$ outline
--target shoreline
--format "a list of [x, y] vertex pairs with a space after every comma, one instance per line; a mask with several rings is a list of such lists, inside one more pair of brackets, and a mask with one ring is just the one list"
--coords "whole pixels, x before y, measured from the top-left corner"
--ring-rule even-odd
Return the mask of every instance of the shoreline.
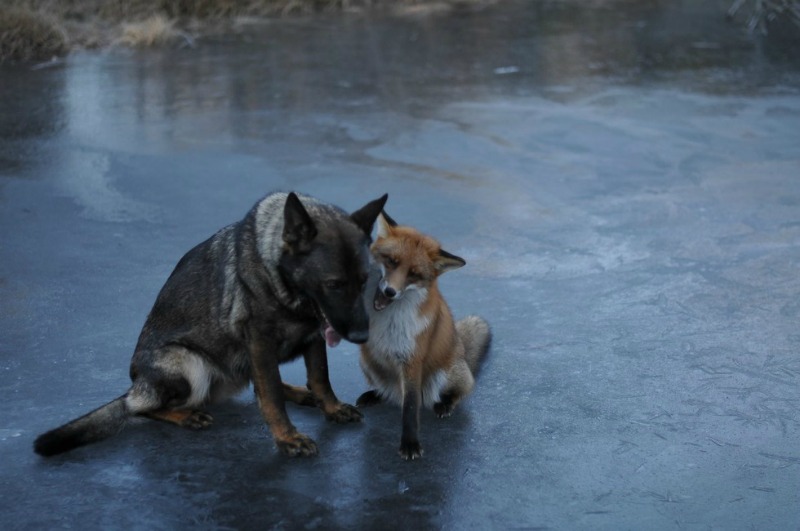
[[[6, 0], [0, 8], [0, 64], [48, 61], [66, 56], [75, 51], [118, 47], [143, 48], [158, 46], [194, 46], [195, 40], [204, 37], [241, 31], [245, 28], [286, 18], [332, 12], [348, 14], [385, 13], [401, 16], [425, 16], [461, 10], [479, 10], [504, 0], [74, 0], [67, 2], [56, 0]], [[731, 0], [731, 7], [719, 14], [734, 20], [750, 33], [766, 35], [776, 28], [779, 33], [789, 27], [800, 31], [800, 0], [779, 0], [766, 6], [753, 0]], [[621, 0], [590, 0], [592, 4], [603, 4], [611, 8]], [[585, 0], [558, 0], [564, 4], [586, 4]]]
[[402, 0], [395, 2], [384, 0], [206, 0], [195, 1], [183, 0], [170, 1], [156, 0], [86, 0], [62, 3], [55, 0], [11, 0], [0, 8], [0, 64], [49, 60], [65, 56], [74, 51], [115, 47], [143, 48], [163, 45], [193, 46], [195, 40], [206, 36], [239, 31], [244, 27], [267, 23], [271, 20], [329, 12], [357, 14], [372, 12], [381, 12], [412, 16], [447, 12], [459, 9], [481, 9], [500, 0]]

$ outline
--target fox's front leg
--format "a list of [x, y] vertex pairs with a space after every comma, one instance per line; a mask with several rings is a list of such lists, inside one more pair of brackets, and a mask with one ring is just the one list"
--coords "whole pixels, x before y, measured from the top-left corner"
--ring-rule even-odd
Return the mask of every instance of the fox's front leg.
[[418, 369], [412, 367], [404, 369], [403, 381], [402, 424], [402, 430], [399, 454], [404, 460], [413, 460], [422, 457], [423, 450], [419, 442], [420, 407], [422, 402], [421, 389], [421, 375]]
[[304, 354], [304, 359], [307, 372], [307, 385], [327, 419], [338, 423], [359, 422], [363, 417], [362, 413], [352, 405], [343, 403], [336, 397], [329, 380], [326, 346], [325, 342], [320, 338], [312, 343]]
[[286, 411], [283, 384], [280, 377], [277, 347], [273, 342], [265, 340], [254, 333], [248, 339], [252, 370], [252, 377], [260, 411], [264, 419], [268, 424], [276, 444], [280, 451], [291, 456], [309, 456], [318, 454], [317, 445], [311, 438], [297, 431], [290, 421]]

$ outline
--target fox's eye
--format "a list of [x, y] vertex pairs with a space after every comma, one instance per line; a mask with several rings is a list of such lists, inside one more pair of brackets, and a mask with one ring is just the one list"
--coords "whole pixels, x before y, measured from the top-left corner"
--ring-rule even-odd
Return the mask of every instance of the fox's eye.
[[414, 282], [418, 281], [422, 278], [421, 277], [417, 271], [413, 270], [410, 270], [408, 276], [409, 281]]
[[338, 290], [342, 289], [346, 286], [346, 282], [345, 282], [341, 280], [327, 280], [324, 285], [327, 289], [332, 290]]
[[397, 267], [399, 264], [398, 260], [395, 259], [391, 257], [386, 257], [386, 261], [389, 266], [395, 268], [393, 267]]

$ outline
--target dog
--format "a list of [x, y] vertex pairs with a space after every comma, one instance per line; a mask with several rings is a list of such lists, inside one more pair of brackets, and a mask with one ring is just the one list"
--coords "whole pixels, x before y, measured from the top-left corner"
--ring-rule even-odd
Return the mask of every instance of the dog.
[[437, 278], [444, 273], [465, 266], [465, 260], [443, 250], [436, 240], [410, 227], [400, 226], [384, 212], [378, 218], [378, 235], [370, 250], [378, 267], [374, 268], [367, 285], [366, 295], [373, 294], [368, 306], [370, 321], [369, 339], [360, 348], [360, 364], [369, 385], [375, 387], [358, 397], [357, 406], [364, 407], [375, 404], [384, 399], [402, 406], [402, 432], [399, 453], [403, 459], [414, 460], [424, 454], [418, 438], [421, 405], [432, 407], [438, 418], [449, 416], [459, 401], [471, 392], [479, 365], [489, 348], [491, 333], [488, 323], [482, 317], [470, 316], [455, 323], [450, 310], [437, 285]]
[[[304, 405], [318, 405], [327, 419], [340, 423], [361, 421], [361, 411], [337, 399], [329, 380], [326, 345], [333, 347], [343, 338], [354, 343], [364, 343], [368, 338], [369, 322], [363, 296], [369, 270], [369, 248], [374, 223], [389, 195], [370, 202], [350, 215], [335, 206], [293, 193], [273, 193], [258, 201], [241, 221], [227, 226], [183, 256], [161, 290], [139, 336], [130, 367], [131, 386], [124, 395], [83, 416], [36, 438], [33, 449], [40, 455], [50, 456], [110, 437], [122, 429], [133, 416], [143, 416], [194, 429], [207, 427], [214, 419], [200, 407], [238, 393], [252, 381], [260, 410], [280, 451], [291, 456], [309, 456], [319, 453], [315, 442], [292, 426], [285, 408], [285, 400]], [[278, 365], [303, 355], [307, 371], [307, 388], [283, 384]]]

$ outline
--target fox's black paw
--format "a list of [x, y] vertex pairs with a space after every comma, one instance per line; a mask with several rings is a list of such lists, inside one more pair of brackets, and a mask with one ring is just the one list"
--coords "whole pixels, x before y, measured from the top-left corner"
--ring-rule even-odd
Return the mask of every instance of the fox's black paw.
[[401, 458], [405, 460], [413, 460], [421, 458], [424, 452], [419, 442], [417, 441], [402, 441], [398, 452]]
[[449, 417], [452, 413], [454, 411], [455, 405], [451, 403], [443, 402], [436, 402], [433, 407], [434, 412], [438, 418], [442, 418]]
[[378, 394], [376, 390], [370, 390], [360, 395], [356, 402], [357, 407], [367, 407], [375, 405], [380, 403], [381, 401], [380, 395]]

